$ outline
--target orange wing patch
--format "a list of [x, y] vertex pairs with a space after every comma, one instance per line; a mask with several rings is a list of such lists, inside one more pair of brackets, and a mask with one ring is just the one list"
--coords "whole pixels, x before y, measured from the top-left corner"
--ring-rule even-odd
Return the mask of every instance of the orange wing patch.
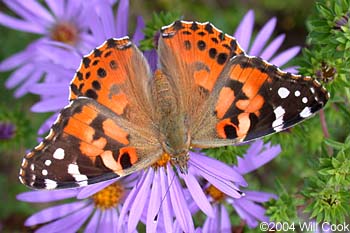
[[209, 23], [203, 23], [180, 21], [175, 21], [172, 25], [162, 28], [162, 40], [167, 46], [171, 50], [170, 53], [175, 55], [178, 63], [177, 65], [185, 64], [185, 66], [189, 66], [193, 69], [186, 68], [185, 70], [193, 70], [194, 83], [211, 92], [224, 66], [230, 58], [243, 53], [243, 51], [234, 38], [222, 32]]
[[132, 45], [129, 39], [123, 38], [121, 39], [109, 39], [101, 46], [92, 51], [89, 55], [84, 57], [78, 70], [70, 86], [70, 100], [75, 99], [79, 96], [85, 96], [96, 100], [110, 109], [119, 115], [123, 114], [128, 103], [128, 99], [120, 86], [124, 85], [126, 80], [129, 75], [128, 70], [132, 68], [128, 66], [130, 65], [133, 54]]

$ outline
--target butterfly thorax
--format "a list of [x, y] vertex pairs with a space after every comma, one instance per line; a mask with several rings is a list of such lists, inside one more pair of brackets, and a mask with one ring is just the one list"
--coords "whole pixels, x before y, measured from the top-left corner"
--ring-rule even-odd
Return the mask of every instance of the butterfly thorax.
[[159, 125], [160, 142], [163, 148], [164, 152], [170, 155], [172, 163], [178, 167], [182, 173], [187, 173], [187, 162], [189, 158], [189, 154], [188, 153], [190, 145], [190, 139], [187, 120], [187, 115], [183, 109], [181, 109], [181, 103], [179, 103], [179, 98], [176, 98], [176, 91], [174, 85], [172, 85], [167, 77], [161, 71], [157, 70], [155, 73], [152, 89], [153, 100], [156, 111], [156, 121]]

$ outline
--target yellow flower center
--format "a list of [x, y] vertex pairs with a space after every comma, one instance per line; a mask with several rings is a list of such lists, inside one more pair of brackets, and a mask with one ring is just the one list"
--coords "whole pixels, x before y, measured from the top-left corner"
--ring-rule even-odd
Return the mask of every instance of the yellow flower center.
[[75, 25], [72, 24], [67, 22], [62, 22], [57, 24], [52, 28], [51, 33], [51, 39], [53, 40], [62, 42], [70, 45], [74, 45], [77, 43], [78, 39], [78, 31]]
[[166, 153], [164, 153], [158, 161], [151, 166], [155, 169], [159, 167], [165, 167], [166, 165], [170, 160], [170, 155], [169, 155]]
[[92, 196], [92, 198], [96, 207], [102, 209], [106, 209], [116, 207], [120, 202], [124, 195], [124, 187], [118, 182], [116, 182], [112, 184], [101, 190]]
[[215, 202], [219, 202], [223, 200], [225, 198], [225, 194], [215, 187], [216, 186], [211, 185], [206, 189], [206, 193], [211, 196], [214, 200]]

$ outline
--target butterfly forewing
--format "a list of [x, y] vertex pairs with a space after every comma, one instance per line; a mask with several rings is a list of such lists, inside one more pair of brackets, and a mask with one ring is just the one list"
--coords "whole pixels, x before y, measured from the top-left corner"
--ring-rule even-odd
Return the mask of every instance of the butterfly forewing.
[[235, 39], [219, 30], [209, 23], [204, 23], [181, 21], [177, 21], [170, 25], [162, 28], [158, 51], [160, 59], [160, 68], [168, 77], [175, 86], [176, 95], [180, 98], [181, 107], [189, 114], [189, 120], [191, 125], [194, 119], [198, 118], [197, 114], [208, 98], [216, 83], [219, 76], [228, 60], [235, 55], [244, 53]]
[[109, 40], [82, 59], [82, 62], [71, 84], [70, 99], [72, 103], [62, 111], [45, 140], [24, 158], [20, 172], [20, 180], [25, 184], [31, 187], [48, 189], [81, 186], [125, 175], [150, 165], [161, 155], [161, 150], [152, 119], [153, 109], [150, 98], [149, 89], [150, 75], [148, 65], [140, 51], [126, 38]]

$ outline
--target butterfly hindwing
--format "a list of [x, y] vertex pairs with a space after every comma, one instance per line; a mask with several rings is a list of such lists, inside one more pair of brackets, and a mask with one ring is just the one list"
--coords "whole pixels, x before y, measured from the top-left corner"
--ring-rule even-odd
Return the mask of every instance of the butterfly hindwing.
[[316, 81], [308, 77], [283, 72], [276, 67], [266, 62], [259, 58], [242, 55], [231, 59], [219, 77], [220, 82], [216, 86], [211, 98], [215, 99], [207, 112], [206, 119], [212, 119], [206, 122], [212, 126], [206, 128], [202, 128], [194, 137], [194, 144], [198, 146], [208, 147], [214, 147], [217, 145], [228, 145], [251, 140], [276, 132], [281, 131], [290, 127], [313, 115], [325, 105], [329, 97], [327, 91]]

